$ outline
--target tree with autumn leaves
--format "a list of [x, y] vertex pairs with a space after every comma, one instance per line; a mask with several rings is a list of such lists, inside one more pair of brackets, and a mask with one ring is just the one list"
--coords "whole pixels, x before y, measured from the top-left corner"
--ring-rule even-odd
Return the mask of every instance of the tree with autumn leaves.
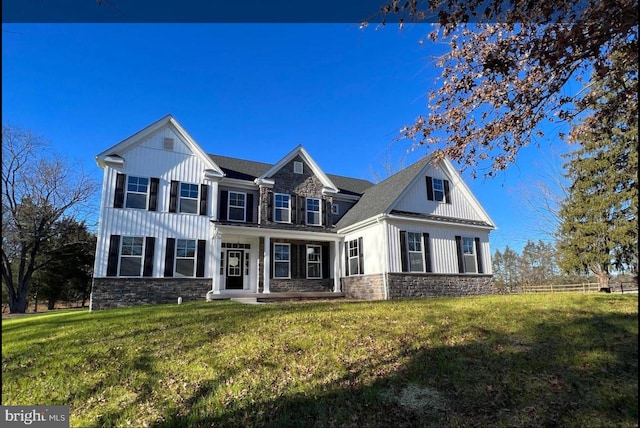
[[480, 172], [490, 177], [514, 163], [522, 147], [558, 140], [579, 144], [565, 167], [570, 186], [568, 195], [559, 212], [560, 225], [558, 235], [561, 268], [570, 272], [588, 271], [597, 275], [603, 287], [607, 287], [610, 274], [615, 271], [638, 272], [637, 193], [637, 158], [638, 1], [634, 0], [543, 1], [461, 0], [394, 1], [382, 8], [383, 22], [432, 22], [434, 30], [426, 37], [435, 42], [448, 43], [450, 49], [436, 61], [441, 71], [437, 85], [428, 94], [427, 112], [401, 130], [401, 137], [457, 162], [474, 177]]

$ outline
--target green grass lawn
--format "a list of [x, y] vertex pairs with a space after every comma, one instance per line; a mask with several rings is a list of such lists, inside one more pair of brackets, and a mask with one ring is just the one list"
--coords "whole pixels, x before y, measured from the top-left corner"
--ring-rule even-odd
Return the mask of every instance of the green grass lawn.
[[516, 426], [611, 427], [638, 427], [638, 295], [587, 294], [539, 294], [372, 302], [336, 301], [247, 305], [231, 302], [214, 302], [151, 306], [95, 312], [74, 311], [2, 320], [2, 405], [71, 405], [71, 426], [141, 426], [166, 427], [231, 426], [354, 426], [358, 427], [447, 426], [509, 427]]

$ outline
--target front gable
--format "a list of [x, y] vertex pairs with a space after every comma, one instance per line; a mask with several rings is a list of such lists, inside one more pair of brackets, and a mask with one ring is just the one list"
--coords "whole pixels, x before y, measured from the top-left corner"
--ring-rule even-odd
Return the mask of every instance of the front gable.
[[[321, 169], [301, 145], [299, 145], [285, 156], [268, 170], [255, 180], [258, 185], [266, 184], [291, 189], [298, 188], [306, 183], [313, 184], [315, 188], [320, 186], [318, 195], [332, 195], [338, 193], [338, 188]], [[277, 184], [278, 180], [282, 184]], [[303, 193], [310, 193], [306, 191]]]
[[96, 161], [101, 168], [111, 167], [144, 175], [156, 175], [160, 172], [181, 169], [181, 179], [198, 182], [204, 179], [218, 179], [224, 176], [223, 172], [171, 115], [167, 115], [96, 156]]
[[469, 188], [449, 161], [445, 159], [436, 164], [428, 161], [421, 170], [398, 196], [394, 203], [390, 205], [386, 213], [402, 213], [422, 215], [459, 222], [466, 221], [493, 227], [494, 223], [477, 200]]

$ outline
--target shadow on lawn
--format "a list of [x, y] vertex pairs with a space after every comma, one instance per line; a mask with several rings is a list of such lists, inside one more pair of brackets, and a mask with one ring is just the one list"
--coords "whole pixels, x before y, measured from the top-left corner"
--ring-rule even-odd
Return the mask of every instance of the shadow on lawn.
[[[567, 324], [543, 323], [528, 327], [533, 331], [521, 336], [535, 338], [523, 341], [518, 333], [509, 335], [470, 326], [467, 331], [476, 335], [478, 341], [459, 346], [409, 348], [397, 349], [394, 355], [408, 362], [390, 372], [388, 365], [393, 361], [382, 361], [375, 364], [360, 360], [359, 366], [345, 367], [348, 374], [313, 391], [281, 396], [275, 400], [261, 401], [259, 397], [240, 402], [232, 402], [223, 410], [210, 408], [211, 397], [222, 383], [221, 378], [206, 381], [186, 399], [184, 407], [167, 412], [163, 421], [156, 422], [153, 427], [235, 427], [242, 426], [305, 427], [348, 426], [363, 427], [504, 426], [637, 426], [638, 411], [637, 400], [637, 335], [620, 327], [638, 320], [632, 315], [596, 316], [586, 314], [583, 318]], [[570, 365], [588, 353], [612, 355], [610, 359], [583, 365]], [[558, 312], [551, 319], [562, 320], [562, 314]], [[389, 374], [376, 377], [378, 371]]]

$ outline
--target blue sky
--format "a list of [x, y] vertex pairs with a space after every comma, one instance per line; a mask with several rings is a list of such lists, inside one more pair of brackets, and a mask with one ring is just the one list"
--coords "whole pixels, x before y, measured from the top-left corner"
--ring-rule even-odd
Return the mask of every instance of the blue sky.
[[[428, 153], [423, 146], [411, 151], [410, 141], [396, 141], [400, 129], [426, 110], [426, 94], [439, 74], [433, 59], [447, 46], [419, 42], [429, 30], [428, 24], [406, 26], [401, 32], [393, 24], [377, 30], [374, 23], [362, 31], [357, 24], [2, 24], [2, 123], [28, 129], [46, 138], [58, 152], [81, 164], [100, 181], [102, 173], [94, 161], [94, 156], [170, 112], [208, 153], [273, 163], [301, 143], [325, 172], [373, 180], [384, 172], [384, 163], [407, 166]], [[523, 188], [546, 176], [547, 165], [563, 163], [556, 154], [567, 150], [566, 143], [543, 142], [539, 148], [525, 148], [514, 166], [490, 179], [463, 177], [499, 228], [491, 234], [492, 249], [521, 248], [528, 239], [542, 238], [535, 215], [526, 202]]]

